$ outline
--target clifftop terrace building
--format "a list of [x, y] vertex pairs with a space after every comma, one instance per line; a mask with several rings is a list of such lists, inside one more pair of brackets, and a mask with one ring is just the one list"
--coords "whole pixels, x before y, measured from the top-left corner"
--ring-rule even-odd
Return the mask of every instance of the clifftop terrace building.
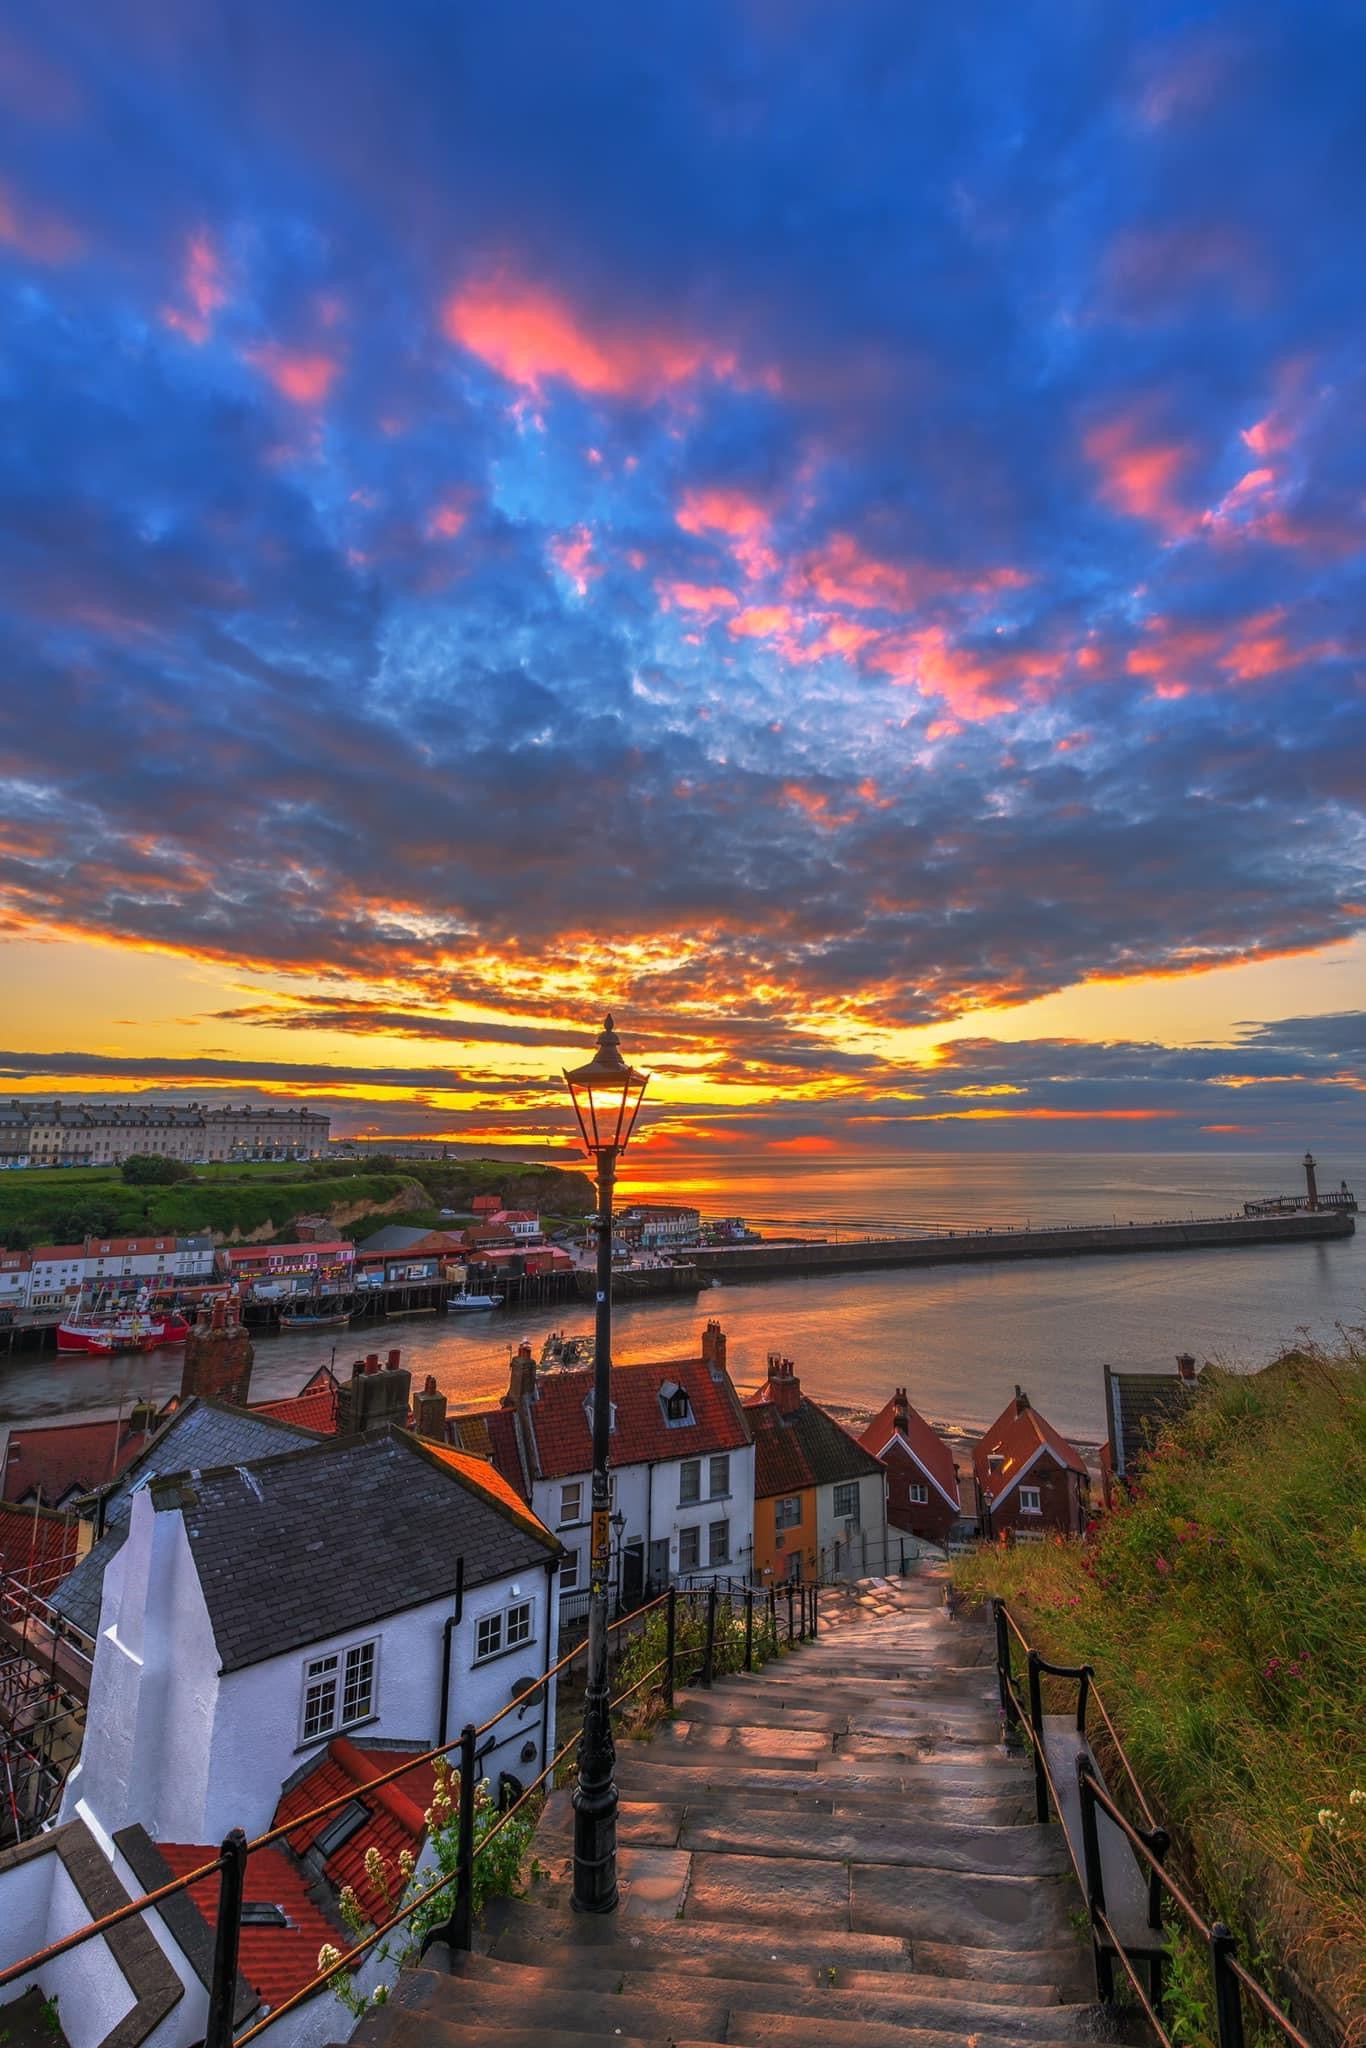
[[256, 1159], [315, 1158], [328, 1152], [330, 1117], [299, 1105], [218, 1107], [204, 1103], [116, 1105], [58, 1100], [45, 1102], [14, 1099], [0, 1107], [0, 1168], [116, 1165], [133, 1154], [152, 1154], [194, 1164]]

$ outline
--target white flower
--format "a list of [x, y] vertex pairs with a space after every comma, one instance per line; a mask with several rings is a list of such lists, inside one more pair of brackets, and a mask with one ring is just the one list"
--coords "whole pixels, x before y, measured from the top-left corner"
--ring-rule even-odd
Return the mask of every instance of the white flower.
[[1366, 1806], [1366, 1792], [1358, 1788], [1354, 1788], [1349, 1795], [1349, 1803], [1355, 1807]]
[[341, 1951], [332, 1944], [326, 1943], [321, 1946], [318, 1954], [316, 1970], [320, 1974], [330, 1969], [341, 1960]]

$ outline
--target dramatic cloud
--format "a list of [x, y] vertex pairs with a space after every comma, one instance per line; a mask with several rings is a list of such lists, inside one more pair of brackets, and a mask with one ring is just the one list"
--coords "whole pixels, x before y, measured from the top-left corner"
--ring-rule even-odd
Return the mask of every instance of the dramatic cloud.
[[[1259, 1120], [1156, 1058], [1095, 1104], [1053, 1090], [942, 1106], [952, 1053], [920, 1108], [882, 1112], [884, 1036], [1085, 983], [1280, 958], [1348, 939], [1366, 923], [1362, 278], [1352, 200], [1366, 172], [1357, 90], [1366, 32], [1349, 7], [1156, 8], [1127, 33], [1049, 0], [991, 1], [972, 26], [881, 0], [850, 10], [599, 5], [568, 28], [555, 6], [457, 11], [408, 0], [383, 14], [245, 0], [235, 24], [187, 37], [172, 9], [80, 0], [58, 22], [33, 11], [0, 38], [0, 436], [0, 935], [150, 948], [271, 980], [268, 997], [217, 1001], [241, 1082], [292, 1085], [275, 1031], [375, 1039], [375, 1063], [318, 1057], [311, 1088], [440, 1089], [435, 1070], [402, 1067], [402, 1040], [446, 1040], [478, 1084], [477, 1047], [571, 1052], [604, 999], [629, 1006], [692, 1127], [784, 1088], [877, 1131], [939, 1114], [1223, 1130]], [[164, 1074], [126, 1048], [71, 1076]], [[992, 1088], [996, 1056], [979, 1049], [968, 1085]]]

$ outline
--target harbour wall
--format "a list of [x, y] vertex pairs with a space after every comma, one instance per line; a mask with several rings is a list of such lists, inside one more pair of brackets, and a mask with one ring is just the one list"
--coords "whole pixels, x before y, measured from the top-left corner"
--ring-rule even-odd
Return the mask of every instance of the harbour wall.
[[1010, 1260], [1186, 1251], [1335, 1240], [1354, 1235], [1355, 1217], [1341, 1212], [1308, 1212], [1255, 1218], [1233, 1217], [1186, 1221], [938, 1233], [912, 1237], [708, 1247], [688, 1255], [703, 1277], [731, 1281], [857, 1270]]

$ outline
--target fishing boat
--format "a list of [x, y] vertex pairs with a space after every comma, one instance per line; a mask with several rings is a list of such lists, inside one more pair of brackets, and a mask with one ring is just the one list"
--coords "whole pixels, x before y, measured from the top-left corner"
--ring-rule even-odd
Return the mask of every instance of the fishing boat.
[[81, 1300], [64, 1316], [57, 1329], [58, 1352], [104, 1355], [128, 1351], [148, 1351], [185, 1340], [189, 1333], [189, 1322], [177, 1311], [151, 1313], [146, 1292], [140, 1293], [131, 1307], [110, 1304], [103, 1293], [88, 1308]]
[[314, 1329], [346, 1326], [350, 1319], [350, 1310], [342, 1310], [337, 1312], [285, 1314], [280, 1315], [280, 1327], [291, 1329]]
[[501, 1307], [503, 1303], [503, 1296], [483, 1293], [471, 1293], [462, 1289], [447, 1300], [446, 1307], [448, 1312], [454, 1313], [487, 1311]]

